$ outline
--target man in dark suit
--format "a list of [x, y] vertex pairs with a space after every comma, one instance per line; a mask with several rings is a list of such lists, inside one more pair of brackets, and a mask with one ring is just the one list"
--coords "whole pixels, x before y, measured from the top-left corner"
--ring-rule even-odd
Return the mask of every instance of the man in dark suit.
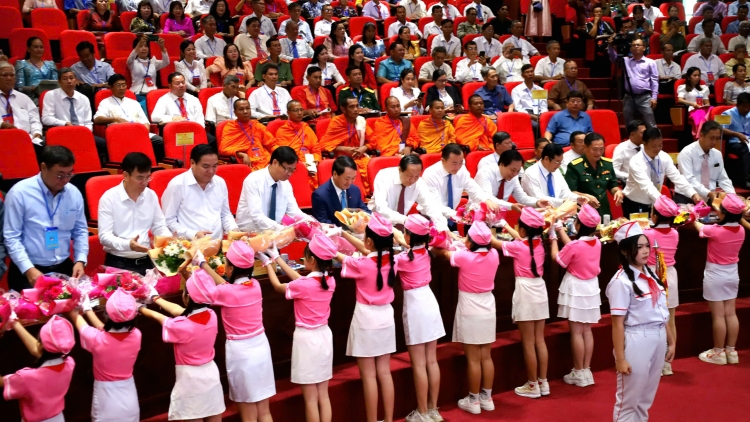
[[354, 183], [358, 172], [356, 164], [350, 156], [339, 156], [334, 162], [332, 169], [332, 178], [313, 192], [312, 199], [313, 216], [321, 223], [333, 223], [340, 227], [341, 223], [335, 218], [334, 213], [345, 208], [358, 208], [370, 212], [363, 201], [360, 190]]

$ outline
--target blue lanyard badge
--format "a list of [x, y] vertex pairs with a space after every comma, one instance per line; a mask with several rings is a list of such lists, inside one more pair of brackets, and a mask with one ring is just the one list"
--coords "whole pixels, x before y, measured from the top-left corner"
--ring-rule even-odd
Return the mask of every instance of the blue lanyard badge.
[[[649, 160], [644, 151], [642, 150], [643, 155], [644, 159], [652, 170], [652, 174], [656, 176], [657, 180], [656, 181], [652, 180], [655, 184], [659, 185], [659, 190], [661, 187], [661, 180], [662, 182], [661, 169], [660, 161], [658, 156], [652, 160]], [[654, 166], [654, 162], [656, 162], [656, 166]]]
[[122, 102], [120, 102], [117, 98], [113, 96], [112, 98], [117, 102], [126, 118], [131, 123], [133, 123], [133, 119], [131, 119], [129, 115], [122, 106]]
[[250, 142], [251, 144], [251, 149], [255, 157], [259, 157], [259, 148], [255, 147], [254, 138], [254, 134], [252, 134], [252, 128], [252, 124], [249, 125], [251, 132], [251, 134], [248, 134], [243, 125], [239, 121], [238, 124], [240, 128]]
[[555, 76], [555, 71], [557, 64], [557, 62], [554, 63], [550, 62], [550, 64], [552, 67], [550, 77]]
[[[45, 209], [47, 212], [50, 222], [50, 226], [45, 227], [45, 250], [55, 250], [59, 248], [59, 238], [58, 227], [54, 226], [54, 217], [56, 214], [62, 201], [62, 196], [65, 191], [60, 191], [57, 204], [54, 209], [54, 211], [51, 211], [50, 206], [48, 202], [47, 197], [41, 182], [37, 179], [40, 189], [40, 190], [45, 202]], [[53, 198], [53, 204], [54, 202], [54, 196]]]
[[102, 83], [99, 77], [98, 73], [98, 69], [95, 62], [94, 69], [89, 71], [89, 75], [93, 77], [96, 81], [97, 84], [101, 84]]
[[577, 79], [576, 81], [572, 86], [565, 77], [563, 79], [569, 88], [571, 92], [572, 91], [576, 90], [577, 84]]
[[364, 91], [360, 89], [360, 93], [361, 94], [357, 95], [354, 89], [351, 90], [353, 97], [357, 98], [360, 105], [361, 106], [362, 99]]

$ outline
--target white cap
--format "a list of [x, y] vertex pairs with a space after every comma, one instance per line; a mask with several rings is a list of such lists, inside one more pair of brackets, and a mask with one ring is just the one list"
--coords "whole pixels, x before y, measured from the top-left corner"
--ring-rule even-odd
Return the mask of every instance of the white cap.
[[643, 235], [643, 232], [638, 222], [632, 221], [622, 225], [618, 229], [614, 234], [614, 240], [619, 244], [623, 240], [630, 237]]

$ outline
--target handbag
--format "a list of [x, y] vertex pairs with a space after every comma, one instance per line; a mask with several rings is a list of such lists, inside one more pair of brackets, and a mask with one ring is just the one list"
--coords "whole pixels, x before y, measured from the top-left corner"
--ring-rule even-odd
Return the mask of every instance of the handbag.
[[541, 0], [532, 0], [532, 3], [533, 11], [538, 12], [542, 11], [543, 9], [543, 5]]

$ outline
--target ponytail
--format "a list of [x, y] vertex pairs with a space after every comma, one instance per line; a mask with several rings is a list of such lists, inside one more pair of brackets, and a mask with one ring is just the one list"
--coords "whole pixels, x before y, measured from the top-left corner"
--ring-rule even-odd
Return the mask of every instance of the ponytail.
[[318, 267], [317, 271], [323, 273], [321, 280], [321, 286], [324, 290], [328, 290], [329, 286], [327, 282], [328, 274], [329, 270], [333, 269], [333, 260], [324, 260], [320, 258], [310, 251], [309, 244], [305, 247], [304, 255], [306, 259], [313, 258]]
[[518, 223], [520, 228], [524, 229], [527, 235], [527, 241], [528, 241], [531, 258], [531, 271], [535, 277], [541, 277], [538, 273], [537, 268], [534, 250], [534, 246], [533, 239], [536, 237], [541, 236], [543, 232], [543, 228], [533, 228], [529, 226], [519, 219]]
[[365, 237], [372, 239], [378, 254], [377, 259], [377, 273], [376, 280], [378, 291], [382, 290], [384, 286], [382, 274], [381, 270], [382, 266], [382, 256], [383, 252], [387, 252], [389, 255], [389, 260], [390, 266], [388, 276], [388, 286], [392, 288], [395, 283], [395, 274], [393, 258], [393, 235], [392, 233], [385, 237], [378, 235], [368, 227], [365, 228]]

